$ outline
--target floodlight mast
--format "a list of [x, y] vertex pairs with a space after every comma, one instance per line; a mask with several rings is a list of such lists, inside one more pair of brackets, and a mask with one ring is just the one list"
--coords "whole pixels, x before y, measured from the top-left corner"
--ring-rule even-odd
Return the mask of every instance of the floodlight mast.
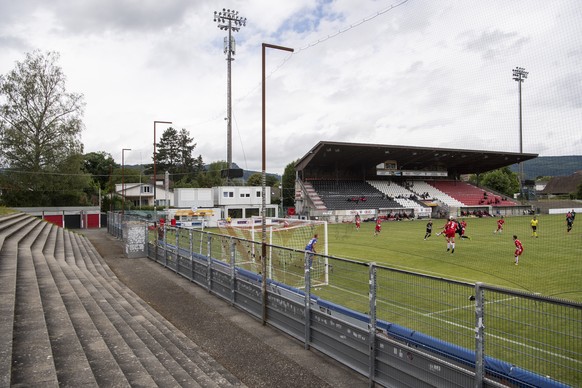
[[[523, 141], [522, 118], [522, 90], [521, 85], [527, 77], [528, 73], [524, 68], [520, 67], [516, 67], [513, 71], [513, 80], [518, 81], [519, 91], [519, 152], [523, 154]], [[523, 162], [520, 162], [519, 165], [520, 190], [520, 194], [523, 200], [524, 195], [523, 191], [524, 181], [525, 179], [523, 167]]]
[[238, 32], [242, 26], [246, 26], [246, 21], [247, 19], [238, 15], [238, 11], [223, 8], [221, 12], [214, 11], [214, 22], [216, 22], [219, 29], [228, 31], [228, 35], [225, 39], [224, 46], [224, 52], [227, 56], [227, 115], [226, 119], [227, 123], [227, 182], [229, 179], [230, 170], [232, 167], [232, 121], [231, 86], [231, 63], [234, 59], [235, 51], [235, 40], [232, 34], [233, 31]]

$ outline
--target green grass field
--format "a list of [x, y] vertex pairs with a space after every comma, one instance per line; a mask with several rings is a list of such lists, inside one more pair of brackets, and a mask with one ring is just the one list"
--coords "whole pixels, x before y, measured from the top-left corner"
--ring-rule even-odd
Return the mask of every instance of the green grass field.
[[[471, 284], [478, 282], [582, 303], [582, 227], [575, 223], [572, 231], [566, 234], [565, 215], [541, 215], [538, 230], [539, 238], [531, 237], [530, 216], [507, 217], [503, 234], [494, 234], [497, 218], [466, 218], [468, 239], [457, 239], [455, 253], [447, 253], [444, 236], [436, 237], [445, 220], [434, 220], [433, 236], [424, 241], [426, 221], [384, 221], [381, 234], [374, 238], [374, 222], [366, 222], [358, 232], [353, 224], [328, 224], [329, 255], [350, 260], [329, 259], [329, 278], [325, 286], [312, 286], [312, 293], [327, 300], [364, 313], [369, 311], [368, 267], [361, 262], [374, 262], [383, 266], [432, 275], [434, 279], [388, 270], [378, 271], [377, 288], [377, 317], [467, 349], [474, 348], [475, 303], [467, 298], [475, 291], [473, 286], [439, 280], [445, 278]], [[487, 354], [543, 375], [547, 375], [575, 386], [580, 385], [580, 358], [582, 343], [578, 340], [581, 326], [580, 310], [542, 303], [496, 291], [488, 291], [486, 297]], [[296, 247], [297, 251], [279, 248], [269, 249], [273, 275], [276, 280], [302, 288], [304, 284], [303, 251]], [[259, 260], [251, 260], [250, 251], [259, 254], [260, 243], [237, 242], [235, 255], [238, 265], [255, 272], [260, 272]], [[229, 258], [229, 239], [216, 236], [212, 245], [212, 257]], [[525, 247], [518, 266], [514, 265], [513, 233], [517, 235]], [[195, 234], [201, 253], [206, 251], [205, 239]], [[284, 231], [273, 244], [283, 246], [288, 238]], [[319, 257], [319, 265], [314, 265], [313, 280], [325, 259]], [[313, 231], [308, 231], [299, 241], [303, 247]], [[187, 236], [181, 234], [181, 247], [188, 247]], [[171, 232], [167, 234], [171, 244], [176, 239]], [[323, 272], [319, 270], [319, 281], [323, 280]], [[208, 232], [221, 233], [217, 228]], [[261, 241], [258, 234], [254, 240]]]
[[[473, 283], [478, 282], [565, 299], [582, 302], [582, 227], [578, 221], [571, 232], [567, 234], [564, 215], [541, 215], [538, 230], [539, 238], [531, 237], [530, 216], [507, 217], [503, 234], [494, 234], [497, 218], [466, 218], [467, 224], [466, 235], [470, 236], [471, 240], [456, 238], [455, 254], [447, 253], [445, 236], [435, 236], [446, 220], [434, 220], [433, 235], [428, 240], [424, 240], [426, 221], [387, 221], [382, 224], [382, 232], [378, 237], [373, 236], [374, 222], [364, 222], [358, 232], [352, 224], [332, 224], [328, 225], [329, 255], [373, 262], [382, 265]], [[517, 235], [525, 248], [518, 267], [514, 265], [514, 251], [513, 234]]]

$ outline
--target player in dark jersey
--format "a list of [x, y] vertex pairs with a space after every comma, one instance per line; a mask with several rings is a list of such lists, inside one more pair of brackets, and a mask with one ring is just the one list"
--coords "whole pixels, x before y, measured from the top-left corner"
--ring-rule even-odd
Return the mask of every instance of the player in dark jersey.
[[427, 240], [427, 238], [431, 237], [433, 225], [432, 219], [431, 221], [430, 218], [426, 225], [426, 234], [425, 232], [424, 240]]
[[314, 234], [314, 237], [310, 239], [308, 243], [305, 248], [308, 264], [310, 269], [313, 269], [313, 257], [316, 252], [316, 246], [318, 239], [318, 234]]

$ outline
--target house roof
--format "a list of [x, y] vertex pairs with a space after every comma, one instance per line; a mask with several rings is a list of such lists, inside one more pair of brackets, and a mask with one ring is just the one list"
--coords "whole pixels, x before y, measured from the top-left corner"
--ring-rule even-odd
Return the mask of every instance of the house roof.
[[551, 178], [544, 188], [541, 192], [544, 194], [552, 194], [556, 195], [561, 194], [567, 194], [576, 192], [578, 187], [582, 182], [582, 170], [576, 172], [569, 176], [559, 176]]

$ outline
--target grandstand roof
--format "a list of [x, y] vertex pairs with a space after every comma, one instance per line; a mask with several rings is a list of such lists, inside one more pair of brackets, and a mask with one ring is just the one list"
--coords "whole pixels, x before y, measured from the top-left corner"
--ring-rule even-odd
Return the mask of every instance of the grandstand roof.
[[423, 170], [437, 168], [448, 171], [449, 175], [482, 173], [528, 160], [536, 158], [539, 154], [516, 153], [488, 151], [405, 146], [335, 142], [321, 141], [296, 163], [296, 171], [312, 170], [367, 171], [375, 170], [376, 165], [389, 160], [397, 161], [398, 169], [405, 170]]

